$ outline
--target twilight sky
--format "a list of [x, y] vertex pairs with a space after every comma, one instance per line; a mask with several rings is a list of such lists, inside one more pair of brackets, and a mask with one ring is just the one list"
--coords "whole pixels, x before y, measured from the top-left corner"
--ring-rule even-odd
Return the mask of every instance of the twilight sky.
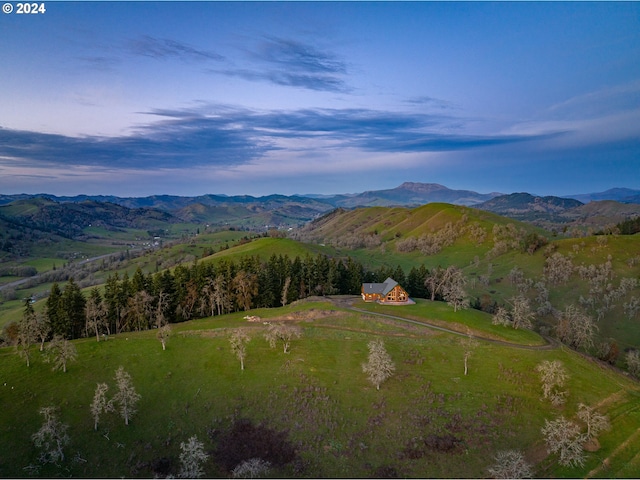
[[640, 2], [526, 2], [416, 2], [400, 3], [374, 2], [47, 2], [44, 15], [0, 14], [0, 193], [151, 195], [342, 193], [391, 188], [405, 181], [439, 183], [455, 189], [560, 195], [600, 191], [615, 187], [640, 188]]

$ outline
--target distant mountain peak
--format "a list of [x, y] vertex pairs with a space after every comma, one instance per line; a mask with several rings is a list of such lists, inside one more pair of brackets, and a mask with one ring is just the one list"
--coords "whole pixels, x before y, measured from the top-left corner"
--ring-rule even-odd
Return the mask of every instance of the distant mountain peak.
[[436, 191], [445, 190], [450, 190], [449, 188], [437, 183], [431, 183], [409, 182], [405, 182], [395, 189], [401, 189], [415, 192], [428, 193]]
[[616, 187], [618, 188], [612, 188], [602, 192], [598, 192], [582, 194], [567, 195], [566, 198], [571, 198], [576, 199], [584, 203], [587, 203], [592, 201], [611, 200], [627, 203], [638, 203], [640, 196], [640, 190], [633, 190], [635, 189]]

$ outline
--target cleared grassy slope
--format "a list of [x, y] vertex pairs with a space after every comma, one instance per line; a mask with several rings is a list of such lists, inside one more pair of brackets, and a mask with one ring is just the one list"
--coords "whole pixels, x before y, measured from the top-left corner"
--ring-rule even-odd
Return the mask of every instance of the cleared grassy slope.
[[488, 212], [474, 209], [467, 207], [442, 203], [431, 203], [412, 209], [397, 207], [377, 207], [361, 208], [348, 211], [339, 209], [312, 222], [304, 228], [303, 232], [314, 238], [323, 238], [327, 240], [349, 234], [378, 234], [386, 241], [401, 237], [415, 236], [439, 230], [449, 223], [457, 223], [465, 214], [468, 223], [479, 222], [482, 227], [489, 227], [489, 233], [494, 224], [503, 225], [510, 223], [528, 232], [533, 231], [544, 233], [544, 231], [533, 226]]
[[[557, 415], [574, 416], [579, 402], [601, 405], [602, 412], [611, 414], [615, 429], [600, 436], [603, 448], [590, 456], [584, 469], [558, 470], [552, 458], [538, 458], [537, 476], [584, 476], [618, 448], [640, 424], [637, 415], [638, 385], [567, 350], [521, 350], [480, 341], [471, 358], [469, 375], [463, 376], [463, 347], [458, 337], [381, 318], [344, 311], [324, 302], [305, 302], [296, 306], [251, 312], [267, 320], [297, 317], [305, 335], [292, 343], [291, 355], [270, 347], [262, 337], [265, 327], [260, 323], [247, 324], [242, 313], [178, 324], [164, 352], [152, 332], [122, 335], [100, 343], [90, 340], [77, 341], [78, 362], [70, 365], [68, 373], [54, 372], [35, 355], [29, 370], [11, 350], [0, 350], [0, 475], [4, 477], [28, 477], [24, 467], [34, 462], [38, 453], [29, 439], [41, 424], [37, 409], [50, 404], [59, 406], [61, 420], [68, 424], [71, 441], [64, 464], [40, 470], [39, 476], [126, 477], [150, 477], [152, 462], [160, 457], [172, 458], [176, 475], [180, 443], [195, 433], [210, 452], [215, 446], [206, 433], [212, 428], [223, 430], [238, 415], [289, 432], [289, 438], [296, 443], [301, 460], [298, 471], [291, 467], [271, 473], [276, 476], [343, 477], [375, 476], [377, 468], [387, 466], [406, 477], [484, 477], [496, 450], [518, 446], [533, 460], [540, 449], [540, 426]], [[123, 364], [143, 398], [129, 428], [115, 415], [104, 416], [96, 433], [88, 408], [97, 382], [109, 382], [112, 394], [114, 370]], [[570, 373], [568, 405], [558, 410], [539, 400], [541, 389], [533, 367], [543, 359], [562, 359]], [[382, 337], [398, 370], [378, 391], [369, 384], [360, 366], [367, 358], [367, 341]], [[243, 373], [230, 351], [226, 327], [247, 326], [253, 332]], [[416, 439], [450, 433], [463, 442], [450, 453], [414, 450]], [[206, 476], [224, 475], [211, 460], [205, 466]], [[640, 449], [640, 438], [630, 438], [628, 448]], [[624, 474], [623, 466], [606, 474]]]

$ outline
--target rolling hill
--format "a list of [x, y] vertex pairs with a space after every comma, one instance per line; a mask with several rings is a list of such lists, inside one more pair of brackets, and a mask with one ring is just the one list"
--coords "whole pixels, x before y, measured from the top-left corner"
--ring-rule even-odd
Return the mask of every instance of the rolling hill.
[[345, 244], [349, 238], [359, 238], [361, 245], [375, 246], [385, 242], [394, 244], [403, 239], [434, 233], [440, 231], [449, 224], [453, 225], [458, 223], [471, 224], [477, 223], [481, 228], [490, 229], [496, 224], [501, 225], [512, 223], [527, 231], [537, 231], [536, 227], [491, 213], [468, 207], [443, 203], [431, 203], [417, 208], [393, 207], [373, 207], [351, 210], [337, 209], [296, 231], [293, 236], [304, 241], [324, 242], [338, 245]]
[[475, 208], [492, 212], [522, 221], [531, 223], [550, 230], [568, 229], [573, 227], [598, 229], [608, 228], [628, 219], [640, 215], [640, 205], [632, 203], [623, 203], [613, 200], [593, 200], [585, 204], [575, 199], [562, 197], [548, 196], [542, 197], [524, 193], [514, 193], [514, 194], [499, 196], [485, 202], [472, 206]]
[[541, 197], [522, 192], [495, 197], [485, 202], [474, 205], [474, 208], [489, 211], [512, 218], [524, 221], [534, 221], [540, 219], [551, 220], [561, 218], [561, 214], [566, 211], [584, 205], [577, 200], [551, 196]]

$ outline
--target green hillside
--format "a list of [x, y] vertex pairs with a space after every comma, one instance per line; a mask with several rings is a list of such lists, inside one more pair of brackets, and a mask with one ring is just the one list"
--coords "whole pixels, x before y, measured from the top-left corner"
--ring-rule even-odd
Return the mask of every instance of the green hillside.
[[542, 231], [526, 224], [491, 213], [462, 206], [442, 203], [430, 203], [413, 209], [399, 207], [378, 207], [360, 208], [348, 211], [342, 209], [338, 209], [310, 223], [299, 231], [299, 236], [328, 241], [337, 239], [345, 235], [378, 235], [382, 241], [389, 241], [400, 238], [420, 235], [427, 232], [440, 230], [448, 223], [454, 224], [462, 220], [466, 223], [478, 222], [482, 228], [491, 227], [495, 224], [503, 225], [511, 223], [528, 231]]
[[273, 255], [287, 255], [292, 258], [298, 256], [302, 257], [309, 255], [326, 254], [332, 256], [340, 256], [336, 249], [313, 244], [304, 244], [291, 239], [265, 237], [256, 239], [250, 242], [242, 244], [228, 250], [223, 250], [211, 256], [204, 258], [203, 261], [214, 261], [220, 259], [237, 260], [245, 256], [257, 256], [264, 260], [266, 260]]
[[[235, 419], [244, 418], [277, 432], [295, 447], [295, 459], [269, 472], [268, 477], [382, 477], [460, 478], [485, 477], [497, 451], [518, 447], [540, 477], [633, 477], [637, 472], [640, 440], [635, 433], [640, 426], [640, 390], [635, 382], [563, 348], [534, 347], [522, 348], [478, 340], [469, 359], [469, 375], [463, 375], [464, 338], [402, 321], [355, 312], [332, 302], [304, 302], [284, 308], [251, 311], [262, 320], [251, 324], [243, 319], [245, 312], [177, 324], [164, 352], [152, 331], [117, 335], [104, 342], [87, 339], [74, 342], [79, 354], [66, 373], [52, 371], [34, 350], [31, 368], [10, 349], [0, 349], [0, 430], [0, 475], [4, 477], [142, 477], [178, 475], [180, 444], [195, 434], [211, 455], [204, 465], [205, 476], [231, 476], [218, 452]], [[585, 466], [576, 468], [557, 467], [557, 455], [546, 455], [540, 430], [544, 423], [561, 415], [574, 419], [580, 402], [595, 406], [610, 418], [613, 428], [599, 436], [600, 449], [587, 454]], [[120, 365], [128, 372], [141, 399], [128, 427], [115, 412], [103, 415], [95, 432], [89, 408], [98, 381], [110, 384], [109, 397], [115, 392], [114, 372]], [[68, 424], [69, 443], [64, 449], [65, 461], [37, 468], [39, 452], [30, 439], [42, 424], [39, 408], [56, 405], [61, 422]], [[561, 360], [570, 374], [567, 403], [559, 408], [541, 400], [541, 384], [533, 368], [543, 360]], [[374, 338], [382, 339], [396, 367], [395, 374], [376, 391], [360, 367], [367, 359], [367, 343]], [[267, 327], [261, 322], [278, 320], [297, 323], [303, 330], [303, 337], [293, 340], [289, 355], [270, 347], [263, 337]], [[242, 326], [251, 332], [244, 372], [231, 352], [228, 337], [231, 329]], [[455, 317], [444, 304], [435, 309], [420, 305], [411, 316], [453, 325]], [[482, 334], [482, 314], [465, 311], [456, 314], [460, 323], [474, 322]], [[450, 438], [451, 449], [435, 440]], [[410, 306], [395, 312], [404, 316]]]

